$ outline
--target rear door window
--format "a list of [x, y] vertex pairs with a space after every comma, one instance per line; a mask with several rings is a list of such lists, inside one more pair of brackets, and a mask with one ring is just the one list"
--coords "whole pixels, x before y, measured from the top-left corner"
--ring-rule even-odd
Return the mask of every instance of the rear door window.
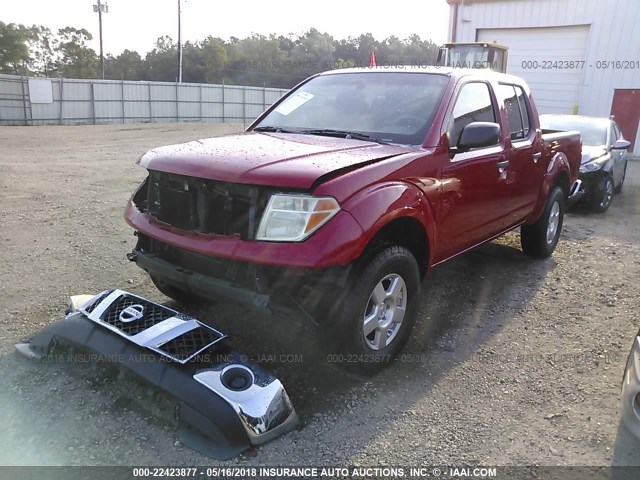
[[520, 114], [522, 119], [523, 125], [523, 129], [524, 137], [528, 136], [530, 132], [530, 111], [527, 99], [524, 90], [519, 86], [515, 86], [515, 88], [518, 100], [518, 104], [520, 108]]
[[508, 84], [500, 84], [497, 91], [498, 95], [504, 103], [511, 140], [521, 140], [527, 138], [530, 132], [529, 111], [524, 92], [521, 87]]

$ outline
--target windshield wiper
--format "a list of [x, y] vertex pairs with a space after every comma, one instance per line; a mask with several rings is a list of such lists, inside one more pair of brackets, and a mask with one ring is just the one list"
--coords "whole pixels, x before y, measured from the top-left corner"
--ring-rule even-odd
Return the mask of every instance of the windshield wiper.
[[273, 126], [260, 126], [253, 129], [253, 131], [260, 132], [268, 132], [285, 133], [302, 134], [337, 137], [342, 137], [348, 139], [353, 139], [365, 141], [371, 141], [382, 144], [387, 144], [388, 142], [373, 138], [369, 135], [364, 133], [330, 129], [315, 129], [293, 130], [287, 130], [281, 127]]
[[330, 136], [343, 137], [349, 139], [363, 140], [368, 141], [374, 141], [379, 143], [383, 143], [378, 140], [374, 139], [369, 135], [364, 133], [345, 131], [341, 130], [327, 129], [311, 129], [307, 130], [301, 130], [296, 133], [305, 134], [326, 136]]
[[365, 141], [370, 141], [386, 145], [391, 144], [390, 142], [381, 140], [373, 137], [365, 133], [348, 131], [331, 129], [310, 129], [306, 130], [302, 130], [295, 133], [315, 135], [333, 136], [338, 137], [343, 137], [347, 139], [353, 139]]
[[273, 126], [258, 126], [260, 127], [256, 127], [251, 131], [262, 132], [267, 132], [286, 133], [299, 133], [293, 131], [287, 130], [281, 127]]

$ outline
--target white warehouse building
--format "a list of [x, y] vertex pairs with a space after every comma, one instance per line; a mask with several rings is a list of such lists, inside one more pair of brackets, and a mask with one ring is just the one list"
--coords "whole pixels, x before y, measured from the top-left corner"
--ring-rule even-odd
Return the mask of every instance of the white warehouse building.
[[631, 141], [634, 154], [640, 154], [640, 0], [446, 0], [450, 7], [449, 42], [494, 42], [508, 47], [507, 73], [523, 77], [530, 86], [540, 113], [576, 113], [584, 115], [607, 117], [613, 115], [619, 124], [625, 138]]

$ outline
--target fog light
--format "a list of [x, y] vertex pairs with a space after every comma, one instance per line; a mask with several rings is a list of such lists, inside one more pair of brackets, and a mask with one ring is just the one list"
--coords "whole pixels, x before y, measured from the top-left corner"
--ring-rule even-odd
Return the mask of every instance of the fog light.
[[253, 383], [253, 373], [248, 369], [241, 366], [233, 366], [231, 367], [227, 367], [223, 373], [220, 380], [224, 387], [232, 391], [240, 392], [248, 389]]

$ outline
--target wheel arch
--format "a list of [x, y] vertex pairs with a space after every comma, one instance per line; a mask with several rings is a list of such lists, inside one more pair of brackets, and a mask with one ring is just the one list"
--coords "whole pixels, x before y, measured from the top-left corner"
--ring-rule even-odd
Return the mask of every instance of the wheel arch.
[[384, 245], [395, 244], [406, 247], [415, 257], [419, 267], [421, 276], [425, 274], [431, 262], [432, 249], [431, 242], [434, 237], [433, 210], [425, 192], [413, 185], [405, 182], [389, 182], [361, 192], [348, 204], [347, 209], [360, 225], [364, 233], [363, 246], [359, 259]]
[[425, 275], [429, 262], [429, 245], [428, 236], [422, 224], [414, 218], [409, 216], [404, 216], [390, 221], [381, 227], [368, 242], [363, 254], [367, 256], [375, 253], [386, 246], [391, 244], [401, 246], [407, 248], [415, 258], [419, 268], [421, 278]]
[[571, 183], [570, 167], [566, 155], [562, 152], [558, 152], [552, 158], [549, 163], [543, 178], [537, 202], [532, 213], [527, 219], [525, 224], [529, 225], [538, 221], [542, 214], [546, 205], [549, 196], [554, 188], [558, 186], [562, 189], [565, 201], [565, 203], [570, 194], [571, 187]]

